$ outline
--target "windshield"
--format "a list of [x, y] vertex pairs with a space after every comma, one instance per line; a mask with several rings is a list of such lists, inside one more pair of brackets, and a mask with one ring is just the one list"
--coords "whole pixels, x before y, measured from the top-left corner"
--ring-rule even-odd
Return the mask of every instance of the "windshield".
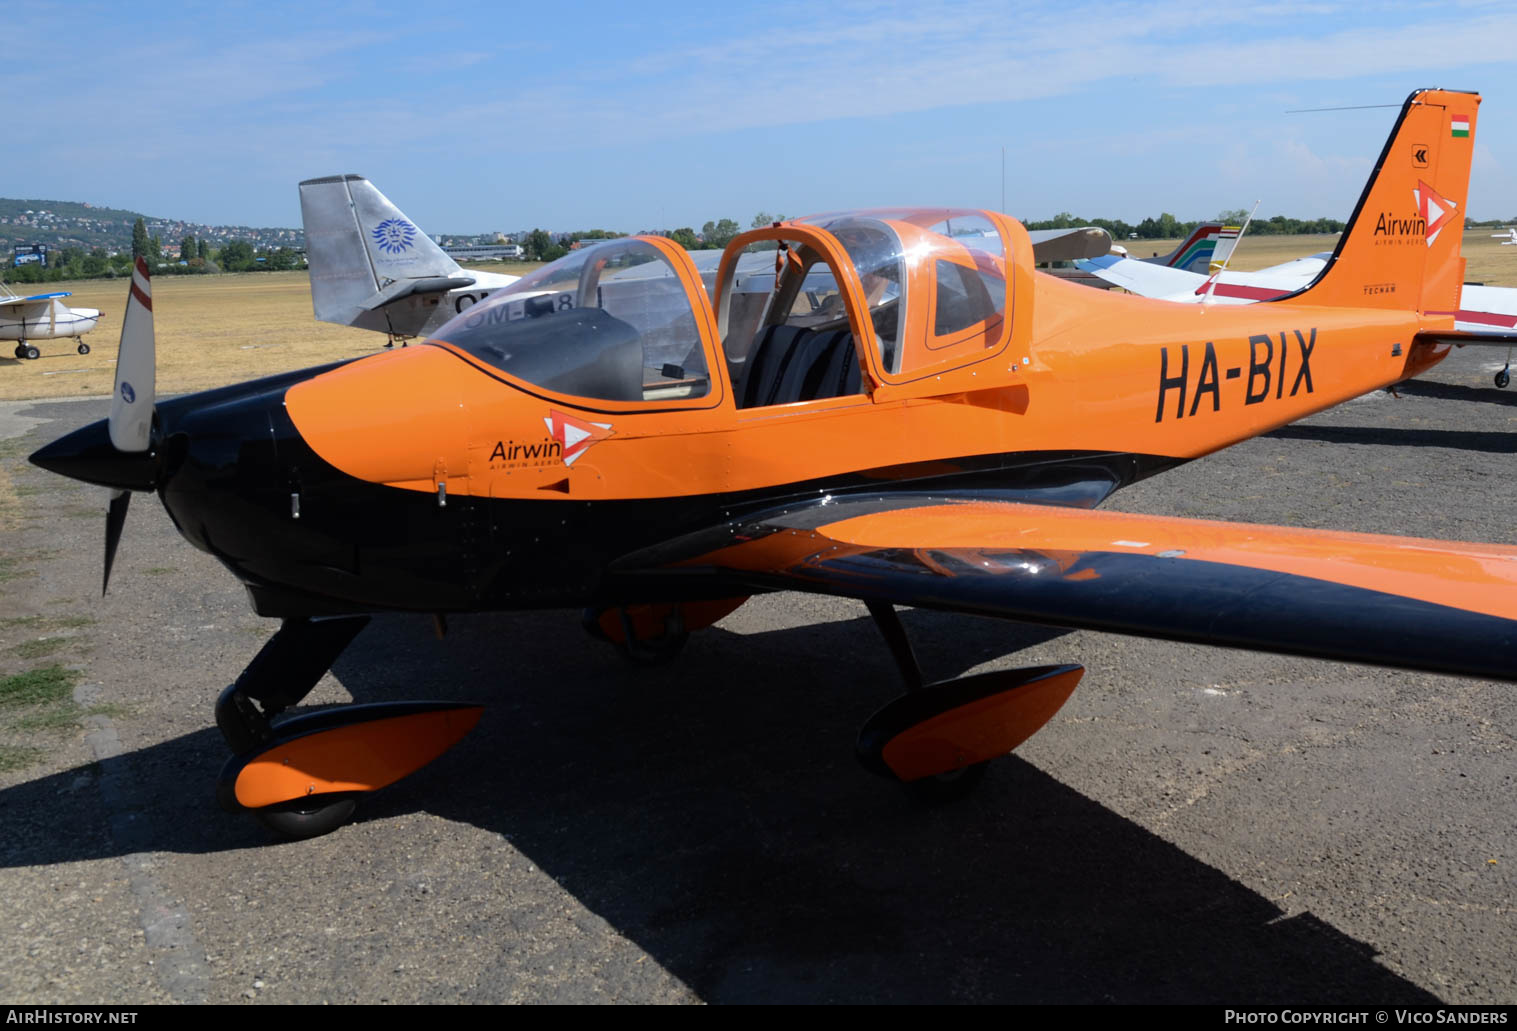
[[538, 270], [450, 320], [434, 337], [464, 350], [476, 358], [530, 384], [567, 395], [613, 401], [648, 401], [703, 397], [710, 391], [709, 377], [695, 314], [683, 283], [663, 253], [653, 243], [627, 237], [578, 251]]

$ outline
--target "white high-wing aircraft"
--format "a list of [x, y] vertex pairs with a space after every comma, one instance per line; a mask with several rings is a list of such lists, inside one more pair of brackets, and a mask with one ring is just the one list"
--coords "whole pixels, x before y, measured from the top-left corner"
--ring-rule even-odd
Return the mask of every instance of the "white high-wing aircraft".
[[[25, 296], [15, 295], [5, 284], [0, 284], [0, 340], [16, 340], [15, 357], [19, 359], [35, 359], [40, 357], [40, 350], [28, 341], [41, 339], [78, 338], [95, 327], [100, 318], [100, 310], [85, 308], [71, 308], [62, 301], [71, 292], [55, 292]], [[77, 344], [78, 354], [89, 354], [90, 346], [81, 340]]]
[[[1313, 283], [1332, 258], [1332, 251], [1319, 253], [1252, 272], [1225, 270], [1210, 276], [1111, 256], [1077, 261], [1077, 266], [1107, 283], [1124, 288], [1138, 295], [1181, 303], [1245, 304], [1281, 299]], [[1456, 343], [1512, 347], [1517, 341], [1517, 288], [1463, 285], [1459, 308], [1455, 313]], [[1497, 387], [1506, 387], [1511, 380], [1507, 367], [1494, 376]]]
[[1504, 242], [1500, 245], [1505, 246], [1517, 245], [1517, 228], [1511, 228], [1504, 232], [1496, 234], [1491, 234], [1493, 238], [1500, 239]]
[[314, 312], [316, 319], [386, 333], [392, 340], [426, 335], [468, 307], [517, 280], [517, 276], [463, 269], [364, 177], [350, 174], [310, 179], [299, 184]]

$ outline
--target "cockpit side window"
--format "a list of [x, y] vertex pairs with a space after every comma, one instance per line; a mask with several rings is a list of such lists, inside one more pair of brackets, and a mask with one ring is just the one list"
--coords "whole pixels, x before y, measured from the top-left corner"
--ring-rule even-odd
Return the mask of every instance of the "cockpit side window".
[[710, 392], [710, 378], [693, 308], [683, 283], [663, 252], [646, 241], [630, 238], [616, 240], [569, 255], [539, 270], [453, 318], [438, 331], [435, 338], [461, 348], [474, 357], [531, 384], [570, 396], [613, 401], [661, 401], [703, 397]]
[[946, 346], [948, 337], [954, 339], [968, 330], [996, 332], [1005, 304], [1005, 281], [994, 268], [984, 269], [973, 261], [961, 261], [939, 256], [934, 263], [934, 308], [932, 329], [935, 340], [932, 346]]

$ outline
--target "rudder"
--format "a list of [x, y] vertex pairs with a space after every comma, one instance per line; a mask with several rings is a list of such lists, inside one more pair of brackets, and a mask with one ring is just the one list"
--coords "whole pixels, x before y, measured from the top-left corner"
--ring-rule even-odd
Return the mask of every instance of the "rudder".
[[1308, 287], [1279, 299], [1315, 304], [1419, 311], [1442, 315], [1458, 309], [1465, 262], [1460, 255], [1479, 97], [1478, 93], [1419, 89], [1408, 97], [1337, 247], [1321, 274]]

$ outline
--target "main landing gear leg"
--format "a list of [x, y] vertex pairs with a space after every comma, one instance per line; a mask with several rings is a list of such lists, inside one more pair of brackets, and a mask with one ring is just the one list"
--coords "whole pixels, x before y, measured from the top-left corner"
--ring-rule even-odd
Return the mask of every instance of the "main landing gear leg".
[[446, 703], [400, 702], [341, 706], [274, 722], [276, 716], [303, 700], [368, 621], [367, 615], [323, 620], [287, 619], [239, 677], [219, 695], [215, 708], [216, 723], [233, 754], [224, 766], [217, 787], [218, 800], [227, 811], [249, 811], [270, 830], [289, 839], [313, 837], [334, 830], [352, 816], [358, 796], [394, 782], [440, 755], [474, 726], [482, 710], [477, 706]]
[[585, 609], [581, 618], [582, 626], [593, 637], [613, 644], [624, 657], [634, 663], [647, 666], [667, 664], [677, 656], [689, 639], [690, 632], [708, 627], [733, 612], [747, 600], [745, 596], [715, 600], [637, 604]]
[[926, 683], [893, 605], [872, 600], [866, 604], [891, 653], [908, 691], [875, 713], [860, 730], [856, 751], [861, 764], [872, 772], [901, 783], [915, 798], [928, 803], [947, 802], [967, 796], [982, 781], [991, 759], [1007, 753], [1047, 723], [1069, 697], [1085, 671], [1078, 665], [1043, 666], [987, 673], [938, 683]]
[[1510, 368], [1512, 353], [1510, 347], [1505, 366], [1495, 375], [1494, 380], [1496, 387], [1504, 389], [1510, 384]]

